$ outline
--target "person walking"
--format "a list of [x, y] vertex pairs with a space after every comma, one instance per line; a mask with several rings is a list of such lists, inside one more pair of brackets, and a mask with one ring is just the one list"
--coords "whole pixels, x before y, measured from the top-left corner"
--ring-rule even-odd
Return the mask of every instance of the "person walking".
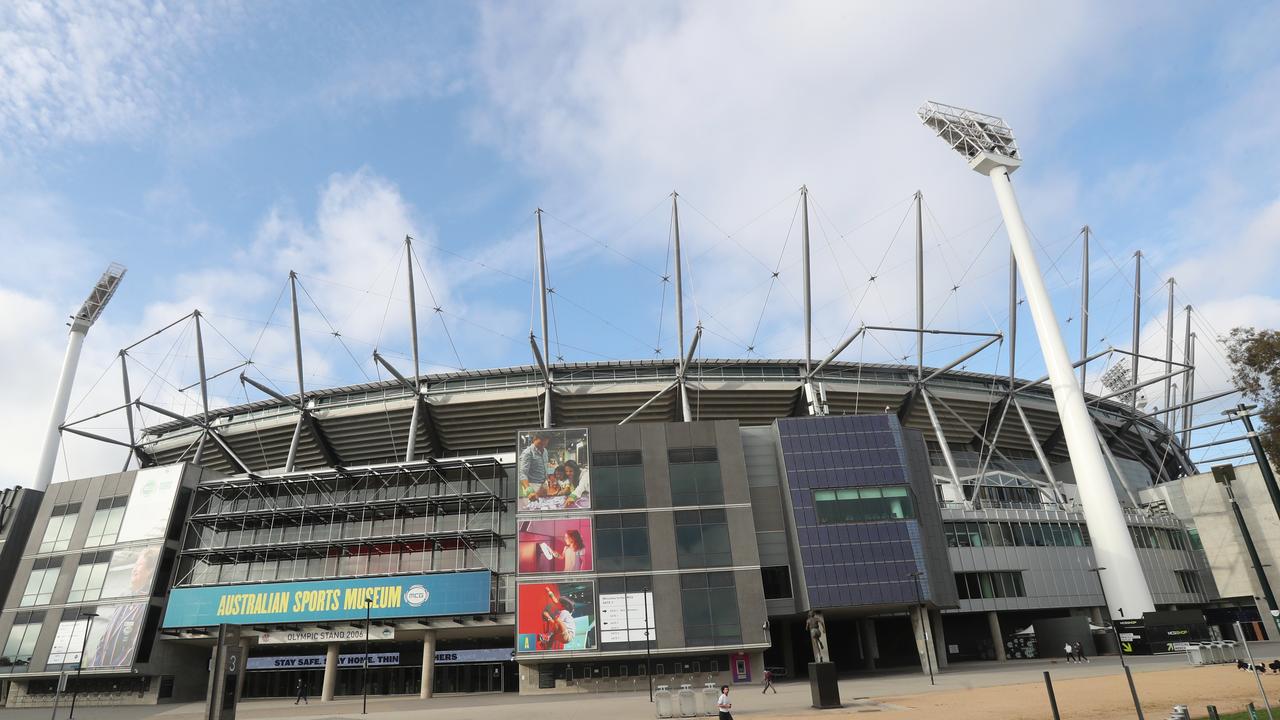
[[1084, 654], [1082, 642], [1076, 641], [1073, 646], [1076, 662], [1091, 662]]
[[764, 684], [761, 694], [765, 694], [768, 690], [772, 689], [775, 694], [777, 693], [776, 689], [773, 685], [773, 671], [766, 669], [763, 674]]
[[1075, 648], [1071, 642], [1066, 642], [1064, 646], [1064, 650], [1066, 657], [1068, 663], [1075, 661]]
[[299, 702], [310, 705], [307, 695], [307, 685], [303, 678], [299, 677], [296, 683], [296, 694], [295, 705], [299, 704]]
[[721, 691], [717, 704], [718, 714], [719, 720], [733, 720], [731, 713], [732, 704], [729, 700], [729, 692], [730, 688], [727, 684], [720, 687]]

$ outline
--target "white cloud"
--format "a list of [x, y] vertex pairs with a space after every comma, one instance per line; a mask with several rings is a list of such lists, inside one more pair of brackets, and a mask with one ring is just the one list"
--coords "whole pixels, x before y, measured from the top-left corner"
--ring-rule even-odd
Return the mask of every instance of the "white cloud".
[[[807, 182], [820, 209], [813, 212], [816, 356], [837, 342], [874, 268], [886, 271], [859, 309], [857, 321], [909, 323], [912, 309], [910, 221], [885, 253], [907, 206], [851, 233], [851, 229], [920, 188], [954, 246], [928, 261], [928, 314], [949, 327], [957, 321], [987, 326], [1002, 313], [1004, 242], [993, 243], [966, 276], [964, 271], [997, 225], [989, 188], [920, 126], [913, 113], [926, 98], [969, 104], [1009, 116], [1026, 146], [1050, 143], [1070, 116], [1053, 103], [1064, 92], [1081, 86], [1095, 68], [1118, 60], [1117, 39], [1138, 23], [1160, 20], [1088, 4], [869, 5], [841, 3], [633, 6], [624, 11], [585, 2], [534, 8], [517, 4], [486, 7], [478, 61], [489, 98], [476, 127], [477, 136], [519, 159], [544, 185], [542, 202], [588, 227], [618, 228], [674, 186], [702, 212], [722, 223], [746, 222]], [[702, 256], [690, 272], [705, 313], [715, 311], [723, 334], [749, 339], [759, 318], [770, 275], [751, 255], [774, 264], [796, 208], [794, 197], [729, 241], [688, 210], [683, 225], [691, 256]], [[803, 351], [795, 325], [799, 314], [798, 229], [792, 229], [780, 280], [771, 297], [759, 352], [793, 356]], [[1046, 237], [1075, 208], [1075, 183], [1061, 180], [1032, 188], [1025, 203]], [[630, 240], [632, 247], [661, 248], [666, 239], [662, 221]], [[709, 337], [708, 354], [743, 352]], [[950, 288], [957, 283], [964, 310], [957, 315]], [[896, 338], [885, 341], [894, 355], [910, 347]]]
[[[375, 343], [405, 372], [410, 371], [406, 289], [401, 259], [405, 234], [429, 240], [434, 230], [420, 221], [394, 184], [367, 169], [332, 175], [319, 190], [316, 217], [303, 219], [279, 205], [265, 215], [253, 244], [230, 253], [228, 263], [173, 276], [168, 297], [156, 298], [131, 317], [113, 305], [89, 334], [73, 394], [74, 420], [121, 404], [117, 351], [199, 307], [205, 317], [204, 340], [208, 374], [229, 369], [251, 354], [255, 364], [249, 373], [287, 393], [296, 392], [292, 331], [286, 282], [289, 269], [299, 272], [306, 381], [310, 389], [359, 381], [379, 375], [369, 360]], [[0, 407], [0, 436], [8, 446], [0, 462], [0, 485], [27, 482], [33, 472], [65, 342], [63, 300], [0, 285], [0, 345], [24, 350], [0, 356], [0, 377], [23, 380], [7, 384], [6, 403]], [[428, 242], [415, 245], [420, 267], [417, 282], [424, 372], [458, 364], [431, 304], [430, 293], [447, 312], [452, 338], [463, 358], [492, 356], [494, 343], [508, 343], [477, 327], [518, 328], [517, 313], [479, 303], [467, 305], [456, 297], [449, 264], [436, 256]], [[192, 329], [188, 322], [129, 352], [133, 391], [148, 402], [184, 414], [199, 413], [198, 390], [177, 391], [198, 380]], [[117, 470], [125, 455], [121, 448], [64, 435], [70, 466], [59, 463], [55, 479]], [[215, 407], [247, 400], [236, 371], [210, 382], [211, 405]], [[122, 413], [85, 423], [82, 428], [122, 440], [126, 435]], [[82, 271], [70, 286], [86, 285], [97, 276]], [[146, 422], [162, 422], [166, 419], [144, 410]], [[265, 324], [273, 303], [278, 303], [269, 325]], [[331, 325], [343, 335], [341, 342], [331, 334]], [[121, 296], [128, 292], [131, 278], [126, 277]]]

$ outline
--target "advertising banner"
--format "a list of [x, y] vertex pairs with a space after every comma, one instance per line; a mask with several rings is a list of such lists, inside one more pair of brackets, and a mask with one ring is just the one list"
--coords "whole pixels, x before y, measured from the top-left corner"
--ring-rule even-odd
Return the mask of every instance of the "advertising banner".
[[520, 653], [585, 650], [597, 648], [596, 606], [594, 584], [587, 582], [570, 582], [566, 583], [519, 583], [517, 590], [517, 648]]
[[138, 641], [143, 629], [147, 606], [146, 601], [116, 605], [99, 605], [96, 609], [98, 616], [91, 621], [86, 650], [86, 659], [82, 665], [86, 668], [104, 668], [127, 667], [132, 664]]
[[[348, 642], [364, 641], [366, 637], [366, 629], [350, 627], [327, 629], [313, 627], [296, 630], [286, 630], [263, 632], [258, 637], [259, 644], [290, 644], [313, 643]], [[368, 628], [368, 640], [393, 640], [395, 636], [395, 627], [377, 626]]]
[[[246, 670], [286, 670], [324, 668], [326, 661], [326, 655], [305, 656], [249, 657], [245, 664]], [[368, 653], [368, 663], [369, 667], [382, 666], [395, 666], [400, 664], [400, 652], [389, 653]], [[365, 655], [360, 653], [357, 654], [343, 654], [338, 656], [338, 667], [363, 667]]]
[[518, 511], [529, 511], [591, 509], [589, 470], [590, 455], [587, 429], [544, 430], [520, 431], [517, 435], [517, 449]]
[[102, 598], [148, 596], [152, 587], [161, 549], [160, 545], [117, 549], [112, 552], [101, 594]]
[[65, 621], [59, 623], [47, 661], [48, 664], [61, 664], [80, 663], [81, 650], [84, 645], [86, 631], [88, 624], [88, 619], [83, 620]]
[[524, 520], [519, 523], [518, 531], [519, 573], [572, 573], [592, 570], [592, 521], [588, 518], [557, 518], [541, 520]]
[[368, 615], [376, 619], [489, 613], [490, 606], [491, 573], [487, 571], [464, 572], [390, 577], [185, 588], [172, 590], [163, 624], [164, 628], [204, 627], [225, 623], [242, 624], [294, 623], [365, 619], [367, 598], [373, 598]]
[[515, 653], [514, 648], [497, 648], [466, 650], [440, 651], [435, 652], [435, 664], [487, 663], [513, 661]]
[[118, 544], [140, 540], [163, 538], [167, 530], [176, 494], [181, 481], [182, 465], [137, 470], [117, 539]]
[[600, 643], [611, 643], [642, 642], [646, 640], [645, 630], [648, 630], [648, 641], [652, 642], [656, 640], [656, 626], [652, 592], [641, 592], [639, 593], [619, 593], [601, 594], [599, 599], [600, 633]]

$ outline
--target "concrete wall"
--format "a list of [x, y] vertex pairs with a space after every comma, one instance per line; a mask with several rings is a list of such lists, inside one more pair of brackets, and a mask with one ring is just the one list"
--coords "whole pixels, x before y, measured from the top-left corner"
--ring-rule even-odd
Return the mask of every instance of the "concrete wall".
[[[1144, 499], [1165, 501], [1170, 511], [1198, 531], [1212, 578], [1221, 597], [1260, 597], [1262, 593], [1224, 488], [1215, 482], [1211, 473], [1203, 473], [1153, 487], [1143, 493]], [[1280, 590], [1280, 522], [1265, 485], [1257, 463], [1235, 467], [1236, 479], [1232, 486], [1246, 523], [1257, 549], [1267, 577], [1274, 590]]]

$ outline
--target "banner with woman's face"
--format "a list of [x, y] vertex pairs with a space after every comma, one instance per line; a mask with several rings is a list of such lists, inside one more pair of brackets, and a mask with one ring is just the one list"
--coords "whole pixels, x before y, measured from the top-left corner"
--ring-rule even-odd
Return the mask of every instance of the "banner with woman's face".
[[590, 455], [587, 429], [544, 429], [540, 430], [521, 431], [517, 435], [517, 511], [528, 511], [590, 509], [591, 505], [589, 470]]
[[595, 585], [590, 582], [564, 582], [560, 583], [520, 583], [517, 587], [517, 653], [527, 653], [590, 650], [597, 649], [597, 618]]
[[593, 546], [592, 523], [591, 518], [568, 518], [554, 517], [543, 520], [521, 520], [518, 524], [518, 572], [522, 574], [537, 573], [564, 573], [585, 572], [593, 569]]

